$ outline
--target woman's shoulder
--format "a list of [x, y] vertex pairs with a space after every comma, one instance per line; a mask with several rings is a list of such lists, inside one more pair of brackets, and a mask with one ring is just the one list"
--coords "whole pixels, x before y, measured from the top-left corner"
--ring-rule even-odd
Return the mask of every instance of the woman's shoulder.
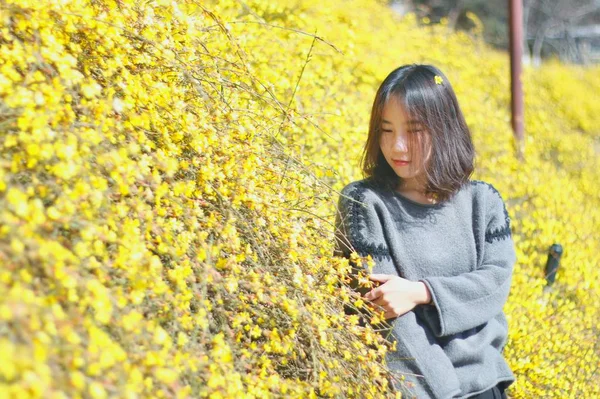
[[488, 182], [481, 180], [473, 180], [475, 179], [469, 181], [469, 185], [474, 200], [478, 201], [482, 201], [487, 204], [493, 206], [493, 204], [504, 203], [503, 197], [497, 188], [492, 184]]
[[369, 177], [365, 177], [367, 178], [357, 179], [359, 180], [354, 180], [346, 184], [342, 190], [342, 191], [346, 190], [365, 189], [369, 189], [373, 190], [378, 188], [378, 185], [373, 178]]
[[381, 199], [382, 188], [374, 181], [370, 178], [363, 178], [363, 179], [351, 181], [352, 182], [346, 184], [340, 192], [341, 193], [340, 200], [346, 199], [346, 200], [350, 199], [361, 202], [369, 202], [376, 199]]
[[510, 235], [510, 219], [504, 199], [498, 189], [490, 183], [480, 180], [471, 180], [470, 183], [474, 204], [479, 203], [478, 209], [485, 215], [482, 219], [486, 224], [486, 242], [498, 238], [502, 238]]

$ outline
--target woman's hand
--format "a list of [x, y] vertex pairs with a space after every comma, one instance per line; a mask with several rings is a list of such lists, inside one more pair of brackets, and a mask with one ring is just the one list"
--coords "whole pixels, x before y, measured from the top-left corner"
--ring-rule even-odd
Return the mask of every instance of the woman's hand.
[[411, 281], [395, 275], [379, 274], [371, 274], [368, 279], [382, 283], [382, 284], [365, 294], [364, 298], [370, 301], [369, 306], [376, 310], [381, 310], [372, 304], [380, 305], [384, 311], [384, 318], [388, 319], [400, 316], [410, 311], [419, 304], [426, 304], [431, 302], [431, 295], [426, 285], [420, 281]]

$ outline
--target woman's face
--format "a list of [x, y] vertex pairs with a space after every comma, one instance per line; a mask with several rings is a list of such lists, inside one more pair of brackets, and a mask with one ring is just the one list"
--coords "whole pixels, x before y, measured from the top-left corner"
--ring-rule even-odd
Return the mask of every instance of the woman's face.
[[[402, 179], [406, 186], [422, 187], [424, 174], [424, 165], [429, 160], [431, 153], [431, 148], [429, 134], [423, 125], [414, 120], [410, 120], [405, 111], [403, 106], [396, 96], [391, 96], [383, 107], [380, 142], [380, 147], [384, 156], [388, 163], [398, 176]], [[425, 140], [424, 146], [426, 155], [424, 158], [421, 153], [421, 140]], [[412, 141], [416, 147], [412, 152], [410, 146]]]

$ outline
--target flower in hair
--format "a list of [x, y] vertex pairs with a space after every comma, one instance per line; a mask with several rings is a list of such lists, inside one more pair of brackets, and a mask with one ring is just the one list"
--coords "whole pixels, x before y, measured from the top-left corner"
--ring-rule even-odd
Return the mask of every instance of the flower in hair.
[[435, 83], [439, 85], [442, 85], [443, 83], [443, 79], [439, 75], [435, 75]]

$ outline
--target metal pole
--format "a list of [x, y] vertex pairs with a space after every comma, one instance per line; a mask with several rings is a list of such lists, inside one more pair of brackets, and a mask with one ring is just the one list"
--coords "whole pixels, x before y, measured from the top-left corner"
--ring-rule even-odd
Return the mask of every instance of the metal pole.
[[510, 47], [511, 73], [511, 120], [513, 131], [517, 146], [518, 155], [522, 157], [524, 138], [523, 103], [522, 83], [521, 79], [522, 69], [523, 39], [523, 15], [522, 0], [508, 0], [509, 4], [509, 13], [510, 35], [509, 39]]

